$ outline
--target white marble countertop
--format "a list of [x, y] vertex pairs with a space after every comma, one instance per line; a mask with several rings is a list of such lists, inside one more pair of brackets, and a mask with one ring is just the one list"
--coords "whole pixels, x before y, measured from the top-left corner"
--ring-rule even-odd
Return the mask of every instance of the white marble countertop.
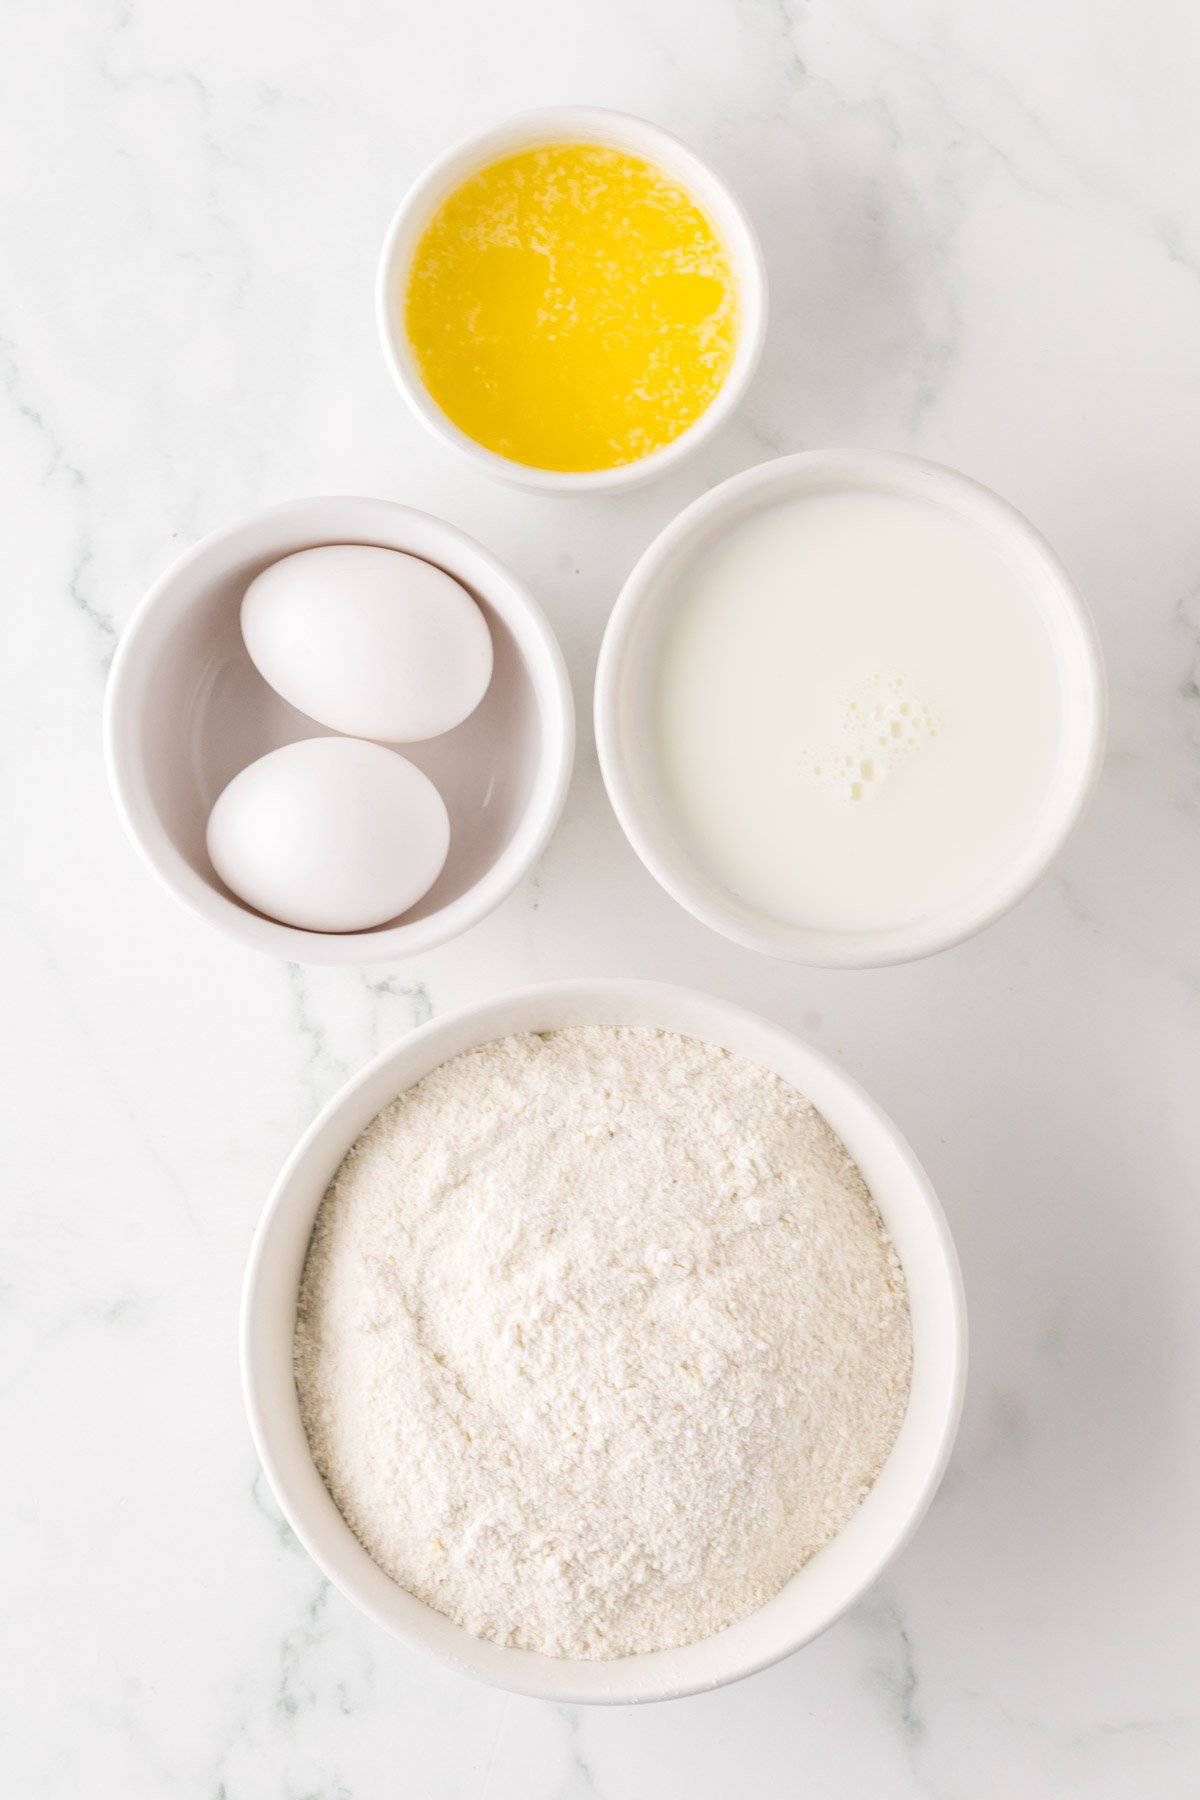
[[[0, 426], [5, 566], [3, 741], [6, 1168], [2, 1306], [4, 1699], [0, 1789], [15, 1799], [706, 1800], [781, 1794], [875, 1800], [1170, 1800], [1196, 1791], [1200, 922], [1200, 128], [1195, 7], [1081, 0], [608, 0], [589, 9], [308, 0], [43, 0], [10, 9], [0, 75]], [[844, 1060], [903, 1125], [939, 1185], [962, 1255], [974, 1329], [971, 1389], [953, 1470], [919, 1537], [872, 1597], [810, 1649], [733, 1690], [640, 1711], [557, 1709], [472, 1686], [401, 1650], [328, 1589], [280, 1521], [257, 1472], [239, 1400], [234, 1326], [243, 1255], [272, 1172], [313, 1110], [374, 1048], [440, 1008], [532, 979], [597, 971], [666, 976], [754, 1004]], [[588, 724], [591, 669], [610, 602], [637, 552], [683, 503], [723, 476], [781, 450], [834, 442], [917, 450], [994, 484], [1051, 536], [1096, 609], [1114, 684], [1111, 752], [1093, 811], [1053, 873], [1015, 913], [970, 946], [913, 967], [857, 975], [778, 966], [717, 940], [660, 894], [627, 848], [603, 799]], [[409, 965], [315, 972], [256, 959], [192, 921], [144, 875], [117, 828], [98, 755], [100, 701], [113, 644], [148, 581], [196, 535], [269, 501], [312, 492], [381, 493], [444, 513], [506, 557], [542, 598], [568, 651], [582, 723], [578, 767], [564, 820], [541, 867], [497, 914], [458, 943]], [[372, 331], [372, 266], [391, 209], [415, 170], [454, 136], [509, 110], [573, 99], [652, 115], [708, 153], [739, 187], [761, 228], [774, 288], [764, 368], [738, 421], [679, 475], [629, 498], [563, 503], [493, 487], [429, 444], [392, 392]]]

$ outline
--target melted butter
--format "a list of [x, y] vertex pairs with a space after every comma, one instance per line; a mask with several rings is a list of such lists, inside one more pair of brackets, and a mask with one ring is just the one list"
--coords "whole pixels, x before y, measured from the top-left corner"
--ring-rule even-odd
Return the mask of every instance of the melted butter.
[[673, 440], [697, 420], [718, 392], [732, 362], [737, 330], [736, 284], [729, 255], [711, 222], [682, 186], [643, 159], [605, 145], [563, 142], [526, 150], [491, 163], [467, 179], [442, 202], [416, 247], [406, 300], [406, 328], [424, 381], [433, 399], [461, 430], [481, 445], [514, 461], [556, 471], [599, 470], [634, 462]]

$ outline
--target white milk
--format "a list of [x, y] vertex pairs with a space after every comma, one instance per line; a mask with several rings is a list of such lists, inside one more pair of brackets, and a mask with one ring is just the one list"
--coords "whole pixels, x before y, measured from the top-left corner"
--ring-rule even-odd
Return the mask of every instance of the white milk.
[[866, 492], [812, 496], [772, 506], [750, 517], [685, 570], [661, 651], [657, 697], [660, 761], [666, 797], [697, 865], [746, 904], [779, 920], [820, 929], [881, 929], [918, 919], [969, 893], [1018, 849], [1046, 793], [1056, 754], [1059, 720], [1058, 682], [1049, 640], [1025, 585], [984, 537], [922, 502]]

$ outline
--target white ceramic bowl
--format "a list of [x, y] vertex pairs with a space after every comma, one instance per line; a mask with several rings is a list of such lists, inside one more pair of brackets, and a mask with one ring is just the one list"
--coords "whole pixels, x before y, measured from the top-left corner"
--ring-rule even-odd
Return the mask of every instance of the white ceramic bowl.
[[[522, 585], [482, 547], [451, 526], [429, 515], [379, 498], [313, 498], [277, 505], [202, 540], [162, 576], [140, 605], [120, 642], [106, 693], [105, 744], [110, 781], [120, 815], [143, 861], [185, 906], [243, 943], [272, 955], [306, 963], [378, 962], [418, 954], [466, 930], [501, 902], [540, 854], [559, 816], [569, 781], [574, 745], [573, 702], [562, 655], [544, 615]], [[245, 905], [222, 884], [207, 855], [204, 830], [213, 804], [228, 780], [254, 760], [287, 742], [328, 733], [277, 695], [259, 675], [244, 648], [238, 619], [247, 583], [263, 568], [295, 550], [330, 543], [363, 543], [409, 551], [460, 579], [480, 604], [492, 633], [495, 661], [490, 689], [475, 713], [451, 733], [400, 749], [435, 782], [450, 812], [452, 838], [447, 862], [435, 886], [401, 919], [368, 931], [332, 934], [301, 930], [270, 920]]]
[[[785, 1656], [820, 1633], [861, 1595], [913, 1534], [941, 1479], [957, 1428], [965, 1379], [966, 1321], [958, 1263], [944, 1217], [927, 1178], [895, 1126], [842, 1070], [790, 1033], [744, 1010], [696, 992], [636, 980], [582, 980], [526, 989], [438, 1018], [384, 1052], [343, 1088], [307, 1130], [277, 1179], [253, 1241], [243, 1295], [242, 1354], [244, 1394], [256, 1447], [276, 1498], [296, 1535], [329, 1579], [362, 1610], [406, 1644], [428, 1651], [456, 1669], [521, 1693], [561, 1702], [638, 1702], [681, 1696], [729, 1683]], [[608, 1661], [559, 1660], [478, 1640], [401, 1589], [372, 1562], [338, 1512], [310, 1458], [293, 1379], [292, 1342], [300, 1278], [316, 1210], [345, 1152], [378, 1112], [401, 1091], [449, 1058], [501, 1035], [579, 1024], [642, 1026], [669, 1030], [722, 1046], [778, 1073], [814, 1101], [861, 1168], [905, 1265], [914, 1333], [914, 1370], [909, 1408], [892, 1453], [857, 1516], [771, 1602], [725, 1631], [689, 1647]]]
[[[912, 457], [856, 450], [821, 450], [788, 456], [752, 468], [715, 487], [684, 510], [642, 554], [616, 602], [603, 640], [594, 687], [597, 751], [610, 801], [633, 848], [664, 889], [695, 917], [738, 944], [788, 960], [832, 967], [872, 967], [914, 960], [963, 941], [1009, 910], [1043, 874], [1080, 816], [1099, 771], [1105, 732], [1106, 690], [1100, 649], [1090, 615], [1060, 560], [1027, 520], [999, 496], [959, 473]], [[941, 508], [988, 539], [1026, 582], [1046, 627], [1058, 669], [1061, 725], [1058, 757], [1047, 794], [1020, 852], [987, 885], [915, 921], [886, 930], [819, 930], [776, 920], [745, 905], [697, 866], [678, 831], [656, 775], [652, 718], [655, 662], [683, 570], [735, 525], [757, 510], [803, 494], [869, 490], [914, 498]]]
[[[565, 495], [627, 488], [668, 470], [708, 438], [728, 417], [748, 387], [760, 355], [766, 328], [767, 283], [762, 255], [754, 229], [739, 201], [719, 177], [688, 148], [659, 127], [635, 117], [600, 108], [560, 107], [527, 112], [468, 138], [442, 155], [413, 185], [395, 214], [384, 242], [376, 285], [377, 323], [385, 357], [397, 386], [417, 418], [439, 439], [467, 457], [481, 471], [524, 485]], [[633, 463], [601, 471], [557, 472], [522, 464], [487, 450], [454, 425], [431, 397], [421, 377], [403, 322], [408, 273], [418, 240], [441, 201], [468, 176], [493, 159], [550, 141], [593, 142], [615, 146], [645, 158], [676, 178], [707, 212], [733, 258], [739, 287], [740, 326], [733, 363], [719, 392], [697, 421], [670, 444]]]

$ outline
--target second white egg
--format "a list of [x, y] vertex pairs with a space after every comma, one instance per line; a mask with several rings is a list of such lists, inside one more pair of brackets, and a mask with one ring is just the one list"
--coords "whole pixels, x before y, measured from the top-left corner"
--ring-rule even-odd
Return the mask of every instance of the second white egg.
[[445, 864], [450, 838], [449, 818], [440, 794], [424, 773], [396, 752], [358, 739], [323, 737], [292, 743], [265, 755], [235, 776], [218, 797], [207, 824], [207, 848], [216, 873], [241, 900], [272, 919], [306, 930], [333, 933], [360, 931], [384, 924], [411, 908], [433, 885]]
[[251, 659], [267, 682], [291, 705], [323, 725], [347, 735], [390, 742], [414, 742], [443, 734], [464, 721], [482, 700], [491, 680], [494, 650], [488, 625], [478, 604], [459, 582], [424, 560], [394, 549], [365, 545], [326, 545], [293, 553], [263, 570], [248, 586], [241, 608], [242, 634]]

